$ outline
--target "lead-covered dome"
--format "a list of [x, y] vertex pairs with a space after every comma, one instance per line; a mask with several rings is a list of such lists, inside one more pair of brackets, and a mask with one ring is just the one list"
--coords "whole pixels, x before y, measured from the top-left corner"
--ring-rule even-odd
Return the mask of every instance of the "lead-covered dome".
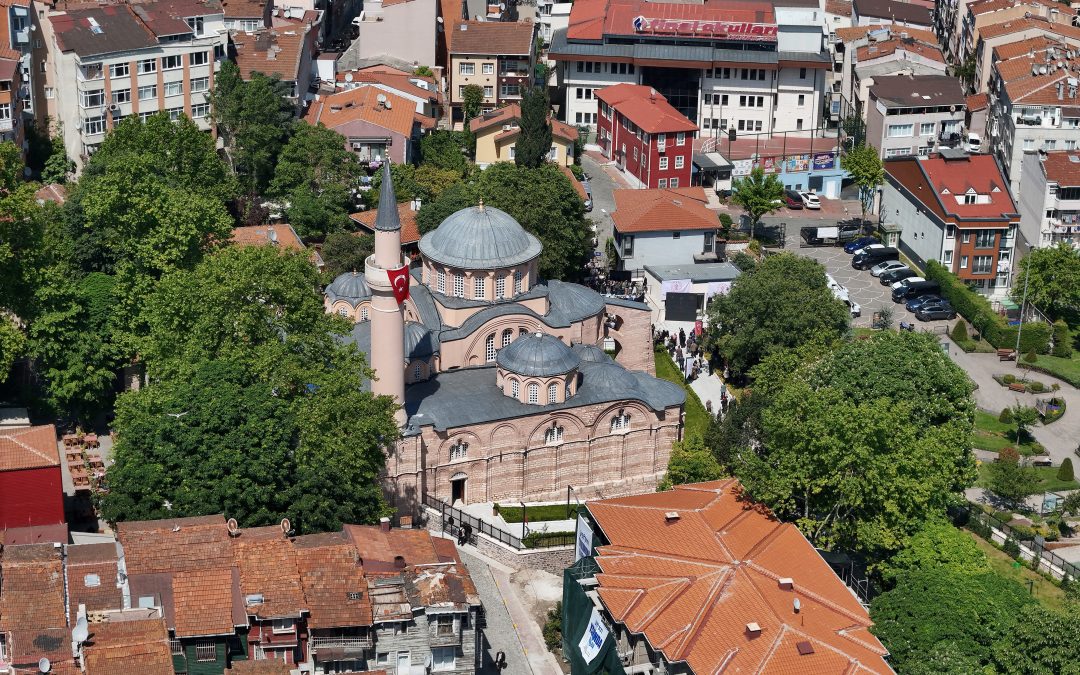
[[330, 301], [345, 300], [355, 305], [358, 301], [371, 298], [372, 292], [365, 280], [363, 274], [354, 271], [344, 273], [335, 278], [326, 288], [325, 292]]
[[420, 252], [427, 259], [450, 267], [466, 269], [495, 269], [511, 267], [530, 261], [540, 255], [542, 247], [538, 239], [529, 233], [513, 218], [502, 210], [481, 204], [458, 211], [446, 218], [435, 230], [423, 236], [419, 243]]
[[563, 375], [577, 368], [580, 363], [580, 358], [572, 349], [554, 336], [541, 333], [531, 333], [519, 337], [497, 353], [496, 362], [499, 367], [509, 372], [524, 376], [549, 377]]
[[407, 359], [427, 358], [439, 351], [437, 341], [429, 329], [421, 323], [409, 321], [405, 323], [403, 334], [404, 344], [404, 353]]

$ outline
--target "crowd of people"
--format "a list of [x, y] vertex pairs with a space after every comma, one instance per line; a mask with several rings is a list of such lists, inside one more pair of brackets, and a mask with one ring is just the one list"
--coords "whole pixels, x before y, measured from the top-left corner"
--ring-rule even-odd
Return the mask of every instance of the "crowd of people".
[[[656, 346], [665, 348], [684, 377], [686, 382], [690, 383], [702, 376], [711, 376], [715, 366], [702, 348], [699, 335], [693, 330], [689, 334], [681, 327], [677, 333], [665, 329], [653, 334]], [[711, 399], [705, 402], [706, 410], [713, 416], [723, 416], [731, 400], [725, 385], [721, 392], [720, 400], [715, 408]], [[727, 372], [725, 367], [723, 375], [726, 381]]]

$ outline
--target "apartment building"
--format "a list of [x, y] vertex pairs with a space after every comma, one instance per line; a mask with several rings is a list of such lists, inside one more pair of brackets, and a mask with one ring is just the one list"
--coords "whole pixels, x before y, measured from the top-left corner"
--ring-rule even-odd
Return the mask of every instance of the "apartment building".
[[271, 14], [274, 4], [269, 0], [219, 0], [223, 10], [224, 25], [227, 29], [248, 32], [271, 27]]
[[519, 101], [534, 79], [535, 51], [535, 24], [528, 22], [490, 22], [464, 21], [459, 24], [453, 35], [450, 50], [449, 84], [450, 101], [455, 121], [461, 118], [464, 88], [470, 84], [482, 87], [484, 95], [482, 107], [484, 113], [508, 103]]
[[345, 136], [349, 148], [365, 163], [389, 160], [395, 163], [410, 163], [416, 158], [423, 127], [422, 118], [416, 113], [413, 101], [375, 87], [363, 87], [325, 95], [317, 95], [301, 119], [313, 125], [321, 124]]
[[553, 0], [537, 0], [537, 18], [539, 35], [544, 42], [545, 46], [550, 45], [552, 37], [556, 31], [565, 30], [568, 26], [573, 3], [564, 1], [560, 2]]
[[[716, 212], [710, 210], [704, 188], [697, 186], [671, 189], [617, 189], [613, 191], [615, 208], [611, 215], [618, 258], [617, 269], [635, 272], [639, 277], [646, 267], [683, 265], [688, 267], [702, 260], [716, 259], [718, 219]], [[704, 309], [703, 303], [698, 309]]]
[[1060, 150], [1076, 150], [1080, 135], [1080, 100], [1076, 97], [1080, 86], [1080, 48], [1041, 36], [1007, 47], [1000, 47], [995, 51], [1000, 58], [994, 65], [989, 93], [990, 105], [988, 120], [989, 149], [1000, 161], [1013, 193], [1017, 194], [1022, 181], [1023, 159], [1025, 155]]
[[436, 53], [437, 31], [441, 28], [437, 20], [439, 8], [436, 0], [366, 0], [359, 16], [358, 36], [355, 44], [356, 56], [362, 63], [377, 60], [432, 67], [436, 65]]
[[1027, 17], [1040, 17], [1054, 23], [1065, 25], [1072, 25], [1073, 13], [1054, 0], [978, 0], [967, 4], [966, 13], [963, 17], [958, 61], [962, 62], [973, 53], [979, 41], [981, 29], [988, 26], [1000, 24]]
[[[515, 160], [516, 142], [520, 136], [521, 109], [519, 104], [513, 103], [470, 120], [470, 128], [475, 139], [475, 162], [481, 168], [485, 168], [492, 163]], [[560, 166], [567, 167], [574, 164], [574, 151], [579, 134], [577, 129], [557, 120], [551, 119], [552, 143], [548, 159]]]
[[869, 90], [866, 123], [866, 143], [877, 148], [882, 158], [915, 155], [925, 156], [943, 147], [955, 147], [961, 144], [964, 131], [963, 125], [966, 117], [966, 97], [958, 79], [942, 75], [927, 75], [919, 76], [898, 75], [878, 78]]
[[831, 56], [824, 49], [824, 13], [814, 0], [779, 0], [775, 3], [727, 3], [711, 0], [694, 5], [638, 0], [577, 0], [571, 12], [568, 29], [555, 32], [548, 55], [559, 64], [559, 80], [564, 92], [564, 120], [571, 124], [596, 126], [598, 119], [597, 89], [618, 84], [638, 84], [653, 88], [679, 112], [704, 130], [736, 128], [738, 132], [767, 134], [811, 129], [818, 125], [825, 89], [830, 86]]
[[[11, 113], [9, 118], [2, 117], [4, 109], [0, 108], [0, 131], [4, 136], [4, 140], [11, 140], [23, 147], [24, 123], [29, 122], [37, 124], [44, 128], [47, 118], [44, 102], [45, 92], [41, 71], [47, 59], [48, 47], [41, 34], [39, 23], [34, 17], [41, 15], [43, 5], [35, 3], [31, 0], [2, 0], [0, 7], [0, 60], [16, 62], [13, 72], [8, 64], [0, 65], [0, 73], [5, 79], [0, 80], [0, 92], [10, 92], [6, 98], [10, 99]], [[10, 129], [6, 121], [10, 119]]]
[[1064, 242], [1080, 249], [1080, 156], [1077, 152], [1056, 151], [1043, 154], [1024, 154], [1021, 187], [1018, 197], [1021, 220], [1020, 230], [1025, 243], [1032, 248], [1050, 247]]
[[971, 155], [955, 150], [944, 150], [928, 157], [901, 157], [885, 160], [886, 180], [882, 188], [880, 216], [883, 231], [899, 232], [898, 248], [916, 265], [922, 268], [928, 260], [936, 260], [984, 295], [1000, 299], [1008, 294], [1020, 217], [999, 164], [993, 156], [987, 154]]
[[884, 28], [844, 44], [842, 93], [865, 121], [868, 114], [869, 91], [879, 78], [897, 75], [910, 75], [917, 76], [933, 75], [942, 76], [946, 74], [945, 59], [932, 35], [924, 31], [913, 29], [901, 29], [897, 32]]
[[315, 51], [321, 13], [313, 12], [319, 18], [310, 22], [296, 21], [279, 27], [248, 32], [233, 31], [230, 35], [233, 57], [244, 80], [249, 80], [252, 73], [256, 72], [269, 76], [275, 76], [290, 88], [289, 97], [298, 108], [308, 93], [312, 75], [312, 58]]
[[932, 11], [926, 6], [911, 2], [896, 2], [892, 0], [853, 0], [853, 26], [896, 24], [909, 27], [931, 30], [933, 25]]
[[201, 129], [210, 130], [210, 106], [208, 98], [220, 60], [225, 57], [227, 37], [221, 6], [192, 0], [172, 0], [131, 5], [125, 4], [101, 5], [48, 16], [52, 38], [46, 96], [52, 98], [53, 117], [63, 124], [65, 147], [80, 169], [103, 140], [105, 133], [129, 115], [144, 118], [162, 111], [177, 119], [183, 114], [193, 119]]
[[605, 157], [612, 160], [632, 185], [647, 188], [677, 188], [690, 186], [693, 140], [698, 127], [668, 103], [666, 99], [652, 88], [642, 85], [620, 84], [597, 90], [596, 95], [600, 105], [597, 140]]
[[1080, 50], [1080, 28], [1050, 21], [1040, 17], [1031, 16], [986, 26], [980, 29], [979, 38], [975, 51], [975, 80], [973, 90], [977, 92], [986, 90], [990, 83], [994, 66], [998, 59], [997, 50], [1019, 42], [1025, 42], [1033, 38], [1044, 37], [1068, 45], [1067, 49]]

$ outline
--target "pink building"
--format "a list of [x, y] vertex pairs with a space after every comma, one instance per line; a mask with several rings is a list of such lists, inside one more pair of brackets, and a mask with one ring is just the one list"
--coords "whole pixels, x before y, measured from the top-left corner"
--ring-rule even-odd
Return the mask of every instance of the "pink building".
[[425, 494], [448, 502], [529, 501], [559, 499], [571, 485], [580, 498], [653, 490], [665, 471], [673, 442], [680, 437], [684, 394], [681, 387], [654, 377], [649, 310], [645, 304], [604, 297], [585, 286], [537, 278], [541, 243], [504, 211], [481, 204], [454, 213], [419, 241], [420, 264], [412, 264], [408, 300], [395, 302], [386, 274], [401, 264], [401, 228], [388, 168], [384, 173], [379, 212], [375, 220], [376, 247], [364, 273], [344, 273], [326, 288], [325, 308], [357, 321], [350, 338], [366, 353], [378, 377], [371, 388], [402, 403], [402, 437], [387, 461], [387, 492], [402, 514], [414, 511]]
[[691, 183], [692, 140], [699, 127], [669, 104], [663, 96], [646, 85], [619, 84], [596, 91], [595, 96], [600, 102], [597, 128], [598, 140], [605, 157], [615, 160], [618, 167], [638, 186], [648, 188], [672, 188], [689, 187]]

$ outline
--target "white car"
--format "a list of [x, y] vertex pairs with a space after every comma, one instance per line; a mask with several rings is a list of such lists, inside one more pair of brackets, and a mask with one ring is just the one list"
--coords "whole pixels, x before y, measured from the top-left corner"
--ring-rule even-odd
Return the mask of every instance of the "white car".
[[890, 260], [877, 264], [870, 269], [870, 272], [873, 277], [879, 277], [883, 274], [894, 270], [907, 269], [907, 265], [894, 260]]
[[909, 277], [909, 278], [898, 281], [890, 285], [890, 289], [894, 290], [903, 286], [906, 286], [911, 283], [926, 281], [921, 277]]
[[820, 200], [816, 194], [808, 192], [800, 191], [799, 194], [803, 202], [805, 208], [810, 209], [820, 209], [821, 207]]

